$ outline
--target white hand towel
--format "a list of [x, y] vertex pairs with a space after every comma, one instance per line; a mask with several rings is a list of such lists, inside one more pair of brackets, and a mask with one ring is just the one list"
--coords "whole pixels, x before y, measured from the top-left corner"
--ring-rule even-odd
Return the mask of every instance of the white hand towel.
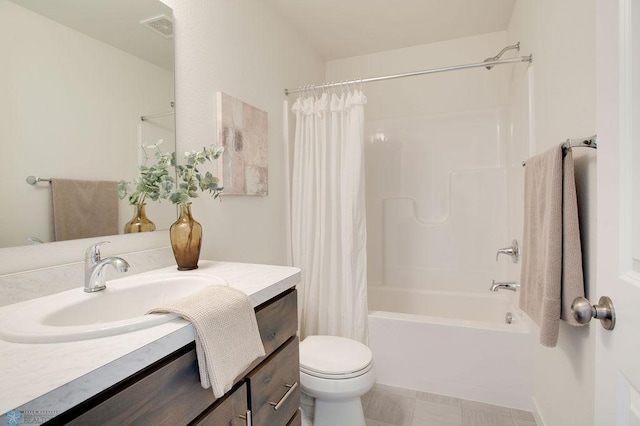
[[195, 342], [201, 382], [202, 387], [206, 389], [211, 387], [216, 398], [220, 397], [230, 390], [236, 377], [248, 368], [255, 359], [266, 354], [260, 337], [254, 310], [247, 296], [241, 291], [225, 286], [210, 286], [190, 296], [166, 303], [162, 306], [152, 309], [147, 313], [175, 313], [192, 322], [196, 332]]

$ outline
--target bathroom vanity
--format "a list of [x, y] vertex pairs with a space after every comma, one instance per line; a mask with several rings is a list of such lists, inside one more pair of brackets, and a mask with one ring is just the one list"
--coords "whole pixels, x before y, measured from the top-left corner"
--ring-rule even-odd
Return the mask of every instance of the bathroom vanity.
[[[294, 286], [299, 280], [299, 269], [262, 265], [248, 265], [223, 262], [202, 262], [198, 273], [212, 273], [227, 280], [230, 286], [244, 291], [253, 303], [266, 356], [254, 361], [250, 367], [236, 379], [233, 388], [221, 398], [215, 399], [212, 390], [201, 388], [195, 349], [193, 327], [181, 318], [143, 330], [95, 339], [63, 343], [23, 344], [0, 341], [0, 378], [16, 383], [17, 394], [8, 388], [0, 396], [4, 412], [15, 409], [21, 413], [45, 413], [43, 419], [55, 424], [90, 425], [115, 424], [270, 425], [300, 425], [299, 402], [299, 374], [297, 324], [297, 298]], [[19, 308], [19, 304], [0, 309], [0, 315], [9, 310]], [[48, 375], [37, 380], [36, 370]], [[20, 400], [26, 398], [25, 403], [8, 405]], [[91, 350], [83, 354], [81, 350], [92, 346]], [[48, 363], [48, 369], [42, 369], [42, 362]]]

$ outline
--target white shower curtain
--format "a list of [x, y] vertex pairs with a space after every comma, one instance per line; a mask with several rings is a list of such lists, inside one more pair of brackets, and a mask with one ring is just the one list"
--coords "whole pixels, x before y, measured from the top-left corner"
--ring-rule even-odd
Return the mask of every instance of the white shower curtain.
[[364, 159], [364, 105], [367, 99], [360, 90], [352, 93], [339, 95], [325, 93], [320, 97], [299, 98], [291, 108], [296, 117], [295, 145], [292, 182], [292, 239], [293, 265], [302, 269], [302, 281], [299, 287], [299, 320], [301, 338], [315, 334], [343, 336], [366, 343], [368, 338], [367, 327], [366, 225], [365, 214]]

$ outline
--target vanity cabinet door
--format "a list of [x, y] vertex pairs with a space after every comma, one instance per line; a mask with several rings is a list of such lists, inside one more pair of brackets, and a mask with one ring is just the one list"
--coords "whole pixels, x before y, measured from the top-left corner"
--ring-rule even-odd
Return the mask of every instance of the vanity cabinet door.
[[287, 425], [288, 426], [302, 426], [302, 415], [300, 411], [301, 410], [298, 410], [295, 415]]
[[218, 401], [200, 417], [191, 424], [194, 426], [245, 426], [250, 424], [246, 417], [252, 415], [247, 413], [247, 386], [244, 382], [240, 387], [233, 391], [222, 399]]
[[289, 341], [274, 353], [264, 362], [247, 376], [247, 382], [249, 386], [249, 393], [250, 409], [253, 414], [253, 426], [286, 426], [294, 416], [300, 404], [299, 373], [299, 353], [298, 349], [299, 343], [297, 337], [291, 337]]
[[269, 355], [284, 343], [291, 337], [296, 335], [297, 331], [297, 290], [291, 290], [278, 299], [270, 301], [256, 308], [256, 317], [261, 338], [266, 354]]

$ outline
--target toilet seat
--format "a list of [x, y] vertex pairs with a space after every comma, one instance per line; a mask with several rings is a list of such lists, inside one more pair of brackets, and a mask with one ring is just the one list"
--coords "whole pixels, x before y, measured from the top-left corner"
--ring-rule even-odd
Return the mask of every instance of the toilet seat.
[[334, 336], [309, 336], [300, 343], [300, 370], [308, 375], [320, 378], [339, 380], [362, 376], [372, 369], [372, 354], [369, 348], [362, 343], [346, 338]]
[[341, 374], [330, 373], [315, 371], [305, 368], [301, 366], [300, 371], [311, 376], [315, 377], [328, 379], [339, 380], [353, 378], [358, 377], [366, 373], [372, 369], [373, 365], [372, 362], [364, 368], [360, 370], [353, 372]]

